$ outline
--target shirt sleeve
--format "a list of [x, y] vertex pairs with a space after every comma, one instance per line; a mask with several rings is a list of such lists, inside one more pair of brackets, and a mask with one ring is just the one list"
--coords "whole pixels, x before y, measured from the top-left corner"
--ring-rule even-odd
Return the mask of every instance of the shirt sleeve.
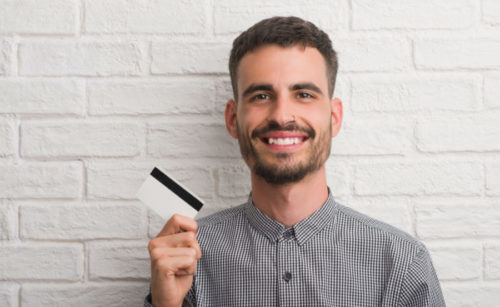
[[424, 307], [442, 307], [446, 306], [438, 278], [432, 263], [430, 255], [424, 246], [417, 254], [414, 260], [409, 267], [402, 284], [399, 301], [399, 306]]
[[[190, 290], [187, 295], [184, 299], [182, 305], [182, 307], [191, 307], [195, 306], [191, 303], [190, 299], [192, 299], [192, 290]], [[145, 297], [143, 307], [154, 307], [153, 303], [152, 305], [151, 293], [151, 292]]]

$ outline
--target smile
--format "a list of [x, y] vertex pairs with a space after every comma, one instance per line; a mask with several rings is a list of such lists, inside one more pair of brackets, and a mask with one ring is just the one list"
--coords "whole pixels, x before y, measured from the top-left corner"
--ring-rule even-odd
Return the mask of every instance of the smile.
[[305, 139], [304, 137], [294, 137], [280, 138], [271, 137], [267, 138], [263, 138], [263, 141], [268, 144], [285, 145], [289, 145], [298, 144], [302, 143]]

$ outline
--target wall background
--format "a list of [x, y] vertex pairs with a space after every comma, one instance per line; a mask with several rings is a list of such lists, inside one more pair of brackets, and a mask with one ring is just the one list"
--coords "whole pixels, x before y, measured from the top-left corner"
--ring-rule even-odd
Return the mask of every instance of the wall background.
[[336, 96], [343, 98], [346, 115], [342, 133], [334, 140], [332, 157], [328, 163], [329, 184], [340, 202], [408, 231], [428, 244], [449, 306], [495, 306], [500, 300], [500, 6], [496, 0], [386, 0], [382, 1], [360, 0], [273, 1], [213, 0], [0, 0], [0, 306], [140, 306], [148, 288], [149, 266], [147, 243], [165, 223], [135, 200], [134, 194], [153, 166], [161, 166], [208, 202], [204, 214], [241, 203], [249, 192], [248, 173], [239, 156], [238, 144], [226, 134], [223, 124], [223, 108], [231, 93], [226, 64], [231, 43], [238, 33], [260, 19], [275, 15], [296, 15], [309, 19], [329, 33], [341, 60]]

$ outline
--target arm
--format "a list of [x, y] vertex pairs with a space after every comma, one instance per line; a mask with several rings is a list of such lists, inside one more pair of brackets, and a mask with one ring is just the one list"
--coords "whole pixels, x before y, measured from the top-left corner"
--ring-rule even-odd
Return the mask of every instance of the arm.
[[429, 254], [426, 248], [424, 246], [417, 254], [407, 271], [401, 287], [398, 306], [426, 307], [428, 306], [437, 307], [446, 306], [442, 293], [439, 281], [435, 271]]

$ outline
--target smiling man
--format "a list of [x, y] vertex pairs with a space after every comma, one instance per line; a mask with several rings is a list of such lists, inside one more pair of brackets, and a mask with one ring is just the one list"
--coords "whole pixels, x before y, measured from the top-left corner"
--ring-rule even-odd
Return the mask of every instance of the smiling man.
[[243, 158], [251, 171], [252, 190], [246, 203], [220, 212], [199, 221], [177, 215], [168, 221], [162, 231], [149, 244], [152, 272], [151, 294], [146, 298], [145, 306], [313, 306], [445, 306], [441, 289], [428, 252], [422, 244], [403, 232], [338, 204], [327, 185], [325, 163], [330, 154], [331, 140], [340, 131], [342, 119], [342, 102], [333, 96], [337, 67], [337, 58], [327, 35], [311, 23], [295, 17], [276, 17], [260, 21], [234, 40], [229, 63], [234, 98], [227, 102], [225, 114], [226, 126], [230, 135], [238, 140]]

